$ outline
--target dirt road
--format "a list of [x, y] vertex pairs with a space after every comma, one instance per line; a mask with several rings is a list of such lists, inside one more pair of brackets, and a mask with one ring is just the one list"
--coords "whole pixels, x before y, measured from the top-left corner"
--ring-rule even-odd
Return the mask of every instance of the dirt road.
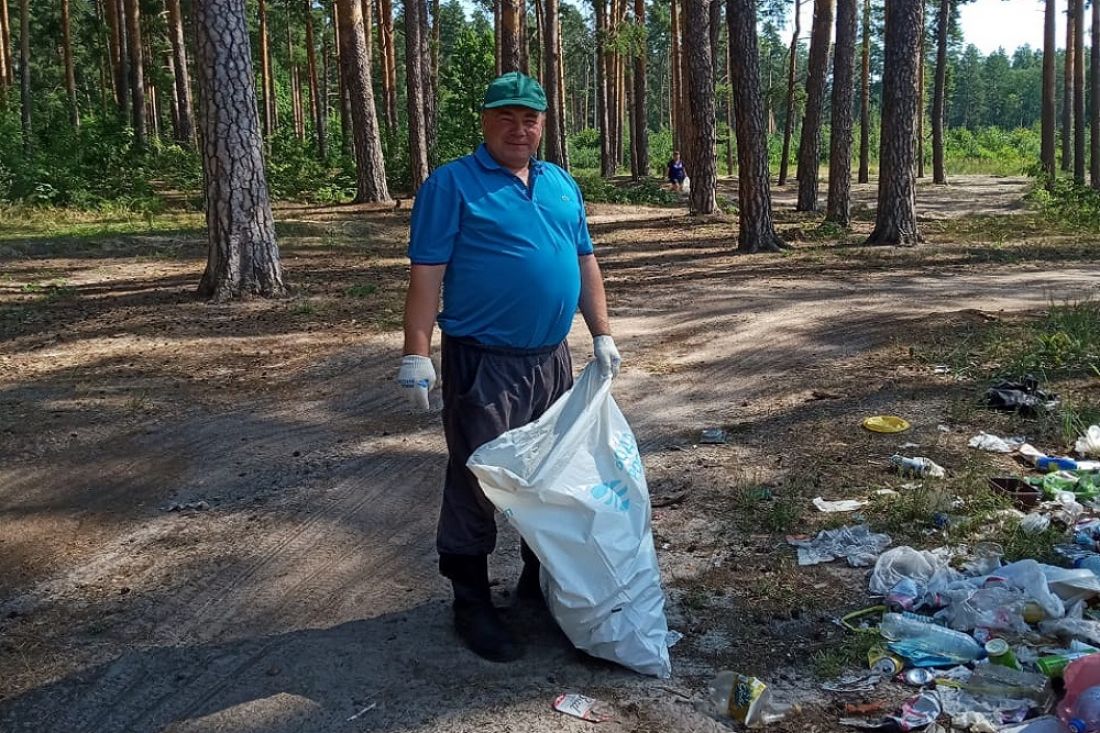
[[[0, 404], [45, 424], [40, 441], [9, 425], [15, 450], [0, 452], [0, 728], [4, 731], [432, 731], [581, 731], [589, 725], [561, 717], [548, 706], [558, 692], [577, 691], [615, 702], [622, 720], [600, 730], [702, 731], [723, 729], [687, 703], [722, 655], [715, 647], [769, 632], [751, 627], [749, 608], [728, 607], [723, 629], [694, 629], [675, 593], [669, 616], [689, 637], [674, 649], [675, 678], [663, 683], [581, 659], [551, 629], [510, 612], [529, 644], [526, 660], [513, 665], [489, 665], [460, 648], [451, 632], [447, 588], [435, 572], [432, 542], [444, 456], [438, 416], [410, 416], [389, 384], [399, 338], [394, 332], [350, 335], [311, 350], [324, 334], [269, 335], [268, 353], [250, 368], [285, 372], [277, 387], [234, 388], [235, 372], [203, 389], [235, 391], [229, 400], [192, 401], [170, 393], [175, 375], [134, 372], [127, 379], [149, 379], [149, 401], [164, 401], [160, 412], [131, 404], [107, 422], [69, 407], [88, 390], [114, 388], [120, 354], [95, 355], [94, 343], [62, 340], [28, 352], [18, 339], [0, 361]], [[665, 210], [635, 211], [627, 224], [610, 209], [593, 217], [593, 228], [613, 295], [615, 328], [626, 365], [614, 393], [634, 425], [653, 477], [689, 483], [714, 460], [763, 474], [795, 461], [807, 393], [817, 388], [843, 391], [836, 412], [860, 414], [898, 396], [882, 387], [904, 378], [890, 369], [875, 370], [874, 359], [938, 313], [1038, 309], [1057, 299], [1096, 294], [1100, 264], [994, 263], [954, 256], [929, 266], [913, 253], [887, 256], [859, 249], [796, 260], [778, 256], [737, 257], [711, 235], [720, 225], [694, 226]], [[691, 546], [714, 531], [705, 506], [683, 506], [655, 517], [667, 580], [678, 585], [709, 569], [716, 555]], [[782, 638], [771, 638], [778, 686], [813, 703], [813, 693]], [[689, 449], [699, 427], [733, 424], [747, 436], [718, 457]], [[494, 560], [501, 605], [518, 572], [515, 534], [506, 532]], [[140, 355], [178, 337], [152, 329], [98, 334], [97, 340], [133, 339], [131, 353]], [[577, 364], [586, 361], [589, 342], [578, 322], [571, 339]], [[78, 347], [88, 352], [61, 377], [42, 364], [69, 360]], [[996, 207], [1016, 209], [1020, 182]], [[31, 360], [39, 364], [34, 381], [19, 376]]]

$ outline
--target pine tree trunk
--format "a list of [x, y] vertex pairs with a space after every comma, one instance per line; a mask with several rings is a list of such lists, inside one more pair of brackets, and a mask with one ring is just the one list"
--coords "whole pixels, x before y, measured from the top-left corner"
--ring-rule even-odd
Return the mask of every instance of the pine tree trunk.
[[1074, 75], [1074, 25], [1075, 15], [1073, 11], [1074, 0], [1066, 0], [1068, 5], [1064, 73], [1064, 87], [1062, 115], [1062, 153], [1061, 166], [1062, 170], [1068, 172], [1072, 170], [1073, 162], [1073, 145]]
[[680, 18], [679, 69], [680, 73], [679, 84], [680, 93], [679, 97], [680, 147], [682, 158], [685, 162], [687, 176], [693, 180], [696, 172], [691, 168], [694, 162], [694, 145], [696, 136], [695, 123], [695, 116], [691, 108], [691, 82], [689, 78], [691, 71], [691, 65], [688, 56], [690, 49], [688, 43], [693, 36], [693, 31], [688, 26], [688, 3], [699, 0], [680, 0]]
[[311, 110], [313, 117], [314, 132], [316, 139], [318, 158], [322, 161], [327, 160], [327, 133], [325, 124], [324, 107], [321, 99], [318, 78], [313, 20], [312, 0], [305, 0], [305, 36], [307, 65], [310, 89]]
[[921, 33], [921, 0], [892, 0], [886, 6], [885, 56], [883, 78], [883, 95], [878, 204], [875, 228], [866, 243], [880, 245], [915, 245], [921, 241], [915, 210], [915, 177], [914, 142], [918, 105], [917, 83], [919, 60], [919, 41]]
[[795, 104], [795, 87], [797, 76], [797, 67], [798, 45], [801, 27], [801, 20], [800, 16], [801, 0], [795, 0], [794, 11], [794, 28], [789, 50], [788, 69], [788, 84], [786, 104], [786, 116], [784, 124], [784, 134], [779, 173], [777, 184], [782, 187], [787, 184], [790, 154], [790, 146], [794, 128]]
[[[275, 103], [274, 94], [274, 86], [271, 65], [271, 58], [266, 6], [266, 0], [258, 0], [258, 30], [260, 50], [261, 76], [261, 84], [263, 100], [263, 134], [265, 138], [270, 138], [275, 129], [274, 114]], [[173, 3], [179, 0], [168, 0]]]
[[[24, 153], [29, 155], [33, 149], [32, 126], [32, 105], [30, 67], [30, 41], [29, 0], [20, 0], [20, 80], [21, 102], [21, 128]], [[0, 0], [6, 3], [7, 0]]]
[[492, 0], [494, 15], [494, 41], [495, 75], [499, 77], [502, 73], [502, 5], [505, 0]]
[[[680, 88], [681, 70], [679, 5], [684, 0], [670, 0], [670, 42], [669, 51], [670, 97], [669, 102], [672, 139], [672, 147], [676, 150], [682, 149], [682, 139], [680, 115], [681, 111], [681, 92]], [[596, 3], [604, 0], [595, 0]]]
[[833, 0], [815, 0], [807, 79], [807, 92], [806, 109], [799, 147], [798, 172], [799, 179], [797, 211], [818, 211], [818, 174], [820, 154], [820, 142], [824, 105], [825, 83], [829, 57], [830, 38], [833, 18]]
[[1091, 37], [1090, 82], [1091, 86], [1090, 105], [1090, 184], [1095, 189], [1100, 190], [1100, 4], [1097, 0], [1093, 0], [1091, 6]]
[[130, 72], [130, 101], [135, 148], [142, 149], [146, 146], [147, 128], [145, 101], [145, 82], [144, 78], [140, 7], [140, 0], [125, 0]]
[[344, 79], [344, 57], [341, 40], [343, 23], [340, 14], [337, 0], [331, 0], [334, 50], [336, 59], [339, 102], [339, 112], [341, 128], [341, 151], [345, 156], [352, 151], [351, 134], [352, 126], [350, 105], [348, 93]]
[[[433, 67], [431, 38], [432, 34], [427, 7], [427, 2], [422, 2], [419, 17], [421, 29], [419, 38], [421, 47], [421, 65], [424, 89], [424, 116], [425, 120], [424, 133], [428, 161], [429, 171], [437, 165], [438, 142], [437, 137], [438, 128], [437, 101], [435, 96], [436, 84], [433, 78], [434, 71]], [[523, 0], [518, 0], [520, 7], [520, 15], [521, 21], [525, 19]], [[524, 59], [524, 70], [526, 70], [526, 60]]]
[[[123, 77], [120, 67], [120, 56], [122, 52], [123, 39], [120, 33], [119, 5], [117, 0], [101, 0], [104, 7], [104, 18], [107, 28], [108, 53], [111, 73], [111, 87], [114, 97], [116, 108], [121, 110], [125, 96], [124, 90], [125, 86]], [[0, 12], [6, 11], [7, 3], [0, 0]]]
[[61, 0], [60, 18], [62, 29], [63, 60], [65, 72], [65, 82], [68, 99], [70, 124], [74, 127], [79, 127], [80, 119], [71, 39], [70, 16], [70, 5], [69, 0]]
[[13, 69], [14, 63], [13, 59], [11, 27], [7, 0], [0, 0], [0, 85], [5, 91], [13, 86]]
[[560, 21], [560, 17], [555, 17], [555, 23], [557, 27], [558, 69], [556, 83], [558, 90], [560, 148], [562, 152], [562, 167], [569, 170], [568, 136], [567, 132], [568, 120], [566, 114], [566, 92], [564, 82], [564, 64], [563, 45]]
[[544, 17], [542, 24], [545, 41], [543, 45], [544, 53], [543, 63], [545, 83], [543, 85], [547, 95], [546, 131], [544, 136], [545, 146], [545, 159], [560, 166], [564, 166], [564, 155], [561, 128], [563, 121], [560, 114], [559, 90], [557, 80], [562, 60], [559, 54], [559, 7], [558, 0], [543, 0]]
[[286, 295], [265, 175], [249, 37], [244, 0], [193, 0], [192, 8], [196, 39], [198, 81], [200, 89], [200, 117], [209, 246], [207, 266], [197, 293], [218, 302], [250, 296], [276, 297]]
[[[169, 95], [171, 123], [176, 136], [178, 137], [179, 125], [179, 113], [177, 96], [174, 92]], [[164, 64], [169, 78], [175, 80], [175, 71], [173, 59], [170, 52], [164, 53]]]
[[726, 149], [727, 163], [727, 175], [733, 177], [735, 161], [735, 140], [736, 136], [735, 129], [734, 102], [732, 58], [733, 54], [730, 48], [729, 31], [729, 26], [727, 22], [727, 51], [725, 55], [727, 84], [729, 85], [729, 92], [726, 98], [726, 117], [728, 132]]
[[119, 72], [118, 85], [120, 122], [125, 125], [132, 125], [131, 113], [130, 74], [129, 32], [126, 17], [126, 0], [116, 0], [115, 4], [119, 38]]
[[388, 123], [391, 127], [392, 134], [396, 134], [398, 129], [397, 112], [397, 89], [395, 36], [392, 5], [392, 0], [380, 0], [383, 11], [383, 15], [381, 19], [387, 38], [386, 58], [387, 78], [387, 87]]
[[[190, 148], [194, 142], [194, 128], [189, 66], [187, 57], [182, 15], [179, 0], [166, 0], [168, 15], [168, 28], [172, 49], [174, 80], [174, 98], [178, 113], [178, 121], [175, 129], [177, 142]], [[263, 56], [266, 54], [266, 42], [262, 41]], [[269, 71], [264, 77], [269, 80]], [[265, 89], [265, 103], [267, 98], [267, 93]]]
[[1048, 179], [1052, 181], [1056, 175], [1056, 140], [1057, 136], [1056, 111], [1056, 79], [1057, 75], [1056, 60], [1056, 26], [1057, 4], [1056, 0], [1045, 0], [1043, 64], [1041, 135], [1041, 165]]
[[386, 201], [390, 199], [387, 183], [371, 77], [371, 66], [367, 53], [366, 33], [360, 0], [338, 0], [341, 20], [343, 71], [347, 90], [351, 101], [352, 123], [357, 175], [357, 203]]
[[924, 178], [924, 137], [925, 101], [925, 39], [926, 35], [925, 8], [925, 1], [921, 0], [921, 30], [918, 43], [918, 79], [917, 83], [918, 97], [918, 108], [916, 142], [917, 150], [916, 154], [917, 170], [917, 178]]
[[601, 176], [608, 178], [615, 174], [615, 165], [613, 155], [613, 143], [611, 127], [611, 119], [609, 84], [607, 76], [607, 66], [606, 37], [608, 30], [608, 12], [606, 0], [594, 0], [595, 18], [597, 34], [596, 57], [597, 124], [600, 141], [600, 158]]
[[428, 178], [429, 170], [425, 113], [423, 60], [420, 33], [420, 14], [423, 8], [423, 0], [406, 0], [405, 25], [407, 94], [410, 174], [412, 193], [416, 193], [422, 183]]
[[755, 0], [726, 0], [729, 54], [736, 54], [731, 62], [732, 77], [731, 83], [735, 99], [736, 128], [739, 176], [738, 196], [739, 202], [739, 222], [738, 249], [743, 252], [777, 251], [785, 246], [776, 233], [773, 222], [770, 189], [770, 179], [764, 111], [761, 95], [756, 23], [757, 15]]
[[847, 228], [851, 220], [851, 166], [854, 82], [855, 47], [858, 24], [858, 0], [837, 0], [837, 22], [834, 55], [833, 92], [831, 115], [830, 158], [826, 220]]
[[870, 49], [871, 27], [871, 9], [870, 0], [864, 0], [862, 24], [861, 86], [860, 125], [860, 141], [858, 183], [868, 183], [869, 179], [870, 87]]
[[1084, 12], [1084, 0], [1071, 0], [1074, 16], [1074, 74], [1073, 78], [1074, 96], [1074, 179], [1077, 184], [1084, 185], [1086, 181], [1086, 145], [1085, 132], [1086, 128], [1085, 109], [1085, 61], [1084, 38], [1085, 17]]
[[522, 65], [522, 46], [523, 42], [522, 31], [522, 10], [523, 4], [522, 0], [501, 0], [501, 14], [500, 57], [501, 73], [506, 73], [512, 71], [526, 71]]
[[[638, 175], [643, 178], [649, 175], [649, 152], [647, 116], [647, 48], [643, 48], [640, 54], [635, 57], [633, 72], [633, 94], [634, 98], [633, 111], [634, 122], [632, 135], [637, 153]], [[644, 31], [646, 26], [645, 5], [645, 0], [635, 0], [634, 9], [634, 16], [635, 24]]]
[[711, 57], [709, 0], [685, 0], [685, 47], [687, 51], [688, 75], [688, 93], [694, 136], [689, 163], [691, 181], [690, 194], [690, 213], [695, 214], [712, 214], [716, 209], [717, 172], [715, 154], [715, 104], [713, 63]]
[[940, 5], [937, 24], [937, 54], [932, 119], [933, 151], [933, 183], [938, 184], [946, 184], [945, 157], [945, 132], [948, 44], [952, 11], [952, 0], [940, 0]]

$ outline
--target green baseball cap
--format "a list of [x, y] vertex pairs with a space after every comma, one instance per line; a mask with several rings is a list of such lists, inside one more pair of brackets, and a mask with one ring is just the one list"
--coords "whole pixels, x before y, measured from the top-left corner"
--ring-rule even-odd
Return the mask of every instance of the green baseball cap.
[[509, 106], [520, 106], [543, 112], [548, 108], [544, 88], [534, 79], [520, 72], [513, 71], [503, 74], [492, 81], [487, 88], [482, 109], [492, 109]]

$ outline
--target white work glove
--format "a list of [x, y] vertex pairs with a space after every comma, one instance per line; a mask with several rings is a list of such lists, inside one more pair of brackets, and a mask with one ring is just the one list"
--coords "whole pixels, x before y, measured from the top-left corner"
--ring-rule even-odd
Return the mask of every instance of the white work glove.
[[417, 355], [404, 355], [402, 360], [396, 381], [414, 410], [425, 411], [429, 409], [428, 393], [435, 386], [437, 378], [432, 360], [428, 357]]
[[593, 342], [594, 356], [599, 365], [601, 375], [605, 380], [618, 376], [622, 359], [620, 354], [615, 345], [613, 338], [609, 335], [594, 336]]

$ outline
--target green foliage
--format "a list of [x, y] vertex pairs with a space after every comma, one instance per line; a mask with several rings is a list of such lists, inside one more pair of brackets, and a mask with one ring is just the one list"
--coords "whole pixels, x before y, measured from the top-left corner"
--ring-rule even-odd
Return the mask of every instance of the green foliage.
[[[1021, 175], [1039, 158], [1041, 141], [1039, 130], [1035, 128], [1020, 128], [1009, 130], [993, 127], [987, 127], [972, 131], [966, 128], [947, 129], [945, 137], [945, 165], [950, 173], [960, 174], [981, 173], [999, 175]], [[926, 146], [927, 155], [931, 156], [931, 146]]]
[[479, 32], [466, 28], [458, 37], [448, 64], [443, 70], [440, 88], [440, 114], [439, 159], [444, 162], [471, 153], [481, 141], [480, 111], [485, 89], [494, 76], [494, 40], [491, 32]]
[[1048, 221], [1059, 226], [1083, 230], [1092, 235], [1100, 225], [1100, 191], [1088, 187], [1075, 184], [1071, 179], [1059, 178], [1052, 182], [1042, 181], [1028, 194], [1028, 201], [1041, 212]]
[[[349, 199], [354, 195], [356, 183], [353, 163], [350, 159], [341, 157], [335, 166], [319, 161], [313, 146], [298, 140], [289, 128], [284, 126], [278, 130], [271, 140], [271, 152], [266, 157], [269, 194], [276, 199], [306, 200], [326, 203]], [[332, 141], [337, 147], [340, 143], [338, 138]]]
[[644, 205], [675, 205], [681, 202], [678, 194], [665, 188], [661, 183], [654, 179], [648, 178], [637, 182], [629, 181], [620, 184], [605, 179], [594, 173], [574, 172], [573, 176], [577, 182], [586, 202], [595, 203], [610, 203]]

